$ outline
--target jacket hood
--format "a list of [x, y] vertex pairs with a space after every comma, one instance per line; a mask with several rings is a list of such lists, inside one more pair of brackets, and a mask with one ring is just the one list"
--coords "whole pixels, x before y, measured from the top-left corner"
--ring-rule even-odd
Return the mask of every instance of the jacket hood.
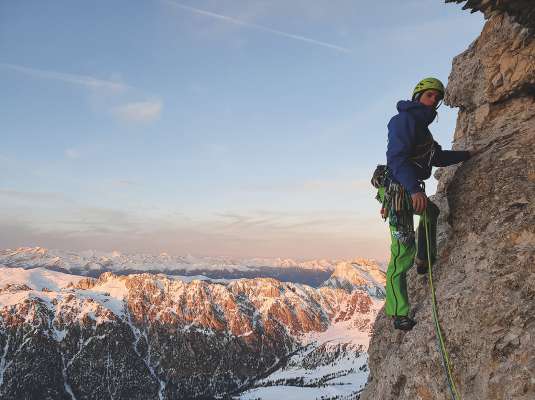
[[397, 110], [400, 112], [408, 112], [412, 115], [418, 120], [428, 125], [434, 120], [437, 114], [436, 110], [421, 103], [417, 101], [402, 100], [397, 103]]

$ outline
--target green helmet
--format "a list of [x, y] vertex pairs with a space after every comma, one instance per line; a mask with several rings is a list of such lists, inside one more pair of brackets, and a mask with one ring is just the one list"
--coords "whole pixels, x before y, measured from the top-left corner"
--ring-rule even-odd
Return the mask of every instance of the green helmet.
[[414, 100], [414, 96], [419, 93], [424, 92], [422, 91], [433, 89], [438, 91], [441, 92], [441, 93], [443, 97], [445, 93], [445, 89], [444, 86], [441, 81], [437, 79], [432, 77], [428, 77], [428, 78], [423, 79], [415, 86], [412, 97]]

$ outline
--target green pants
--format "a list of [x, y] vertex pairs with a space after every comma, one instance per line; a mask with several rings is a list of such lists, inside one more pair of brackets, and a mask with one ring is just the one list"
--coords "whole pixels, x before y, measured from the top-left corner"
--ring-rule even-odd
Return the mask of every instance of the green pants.
[[[407, 316], [410, 310], [407, 291], [406, 274], [409, 269], [413, 266], [416, 253], [418, 252], [418, 258], [425, 261], [426, 265], [428, 260], [427, 253], [426, 236], [423, 216], [421, 214], [417, 230], [417, 242], [410, 245], [405, 245], [398, 240], [393, 234], [396, 230], [395, 226], [390, 225], [391, 247], [391, 254], [387, 272], [385, 313], [390, 316]], [[436, 257], [436, 231], [439, 209], [435, 204], [428, 200], [426, 212], [429, 236], [431, 261], [433, 263]], [[382, 199], [384, 194], [384, 190], [379, 190], [379, 195]]]

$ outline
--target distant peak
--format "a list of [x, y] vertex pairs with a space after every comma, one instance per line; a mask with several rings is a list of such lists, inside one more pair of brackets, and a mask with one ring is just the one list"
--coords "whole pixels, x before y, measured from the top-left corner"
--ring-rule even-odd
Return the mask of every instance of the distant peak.
[[343, 289], [351, 292], [356, 289], [366, 290], [371, 295], [381, 298], [384, 297], [384, 288], [386, 281], [385, 273], [381, 271], [376, 263], [370, 260], [359, 259], [348, 262], [346, 261], [338, 262], [330, 278], [324, 282], [322, 286]]
[[[38, 247], [20, 247], [14, 250], [15, 252], [20, 253], [27, 253], [40, 254], [44, 254], [48, 253], [48, 249], [42, 247], [36, 246]], [[9, 248], [8, 251], [10, 250]]]

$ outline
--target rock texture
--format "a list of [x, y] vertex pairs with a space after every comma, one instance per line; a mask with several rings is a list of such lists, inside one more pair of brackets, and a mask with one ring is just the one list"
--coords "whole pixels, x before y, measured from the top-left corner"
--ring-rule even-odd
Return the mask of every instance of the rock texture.
[[494, 15], [506, 13], [511, 16], [517, 21], [523, 25], [530, 26], [531, 28], [535, 27], [535, 8], [532, 0], [445, 0], [446, 3], [465, 3], [462, 9], [469, 9], [473, 12], [482, 11], [487, 19]]
[[[462, 399], [535, 399], [535, 97], [535, 36], [532, 29], [535, 1], [468, 1], [467, 6], [483, 9], [488, 19], [480, 36], [466, 51], [454, 59], [446, 96], [448, 105], [460, 107], [453, 145], [458, 149], [472, 148], [481, 149], [480, 153], [462, 165], [438, 170], [439, 186], [436, 199], [442, 210], [439, 240], [439, 257], [433, 272], [441, 323], [452, 363], [454, 378]], [[365, 400], [410, 399], [434, 400], [451, 399], [437, 346], [431, 315], [430, 295], [427, 278], [410, 271], [408, 275], [409, 290], [414, 316], [418, 323], [411, 332], [403, 333], [392, 329], [391, 321], [381, 312], [375, 324], [369, 352], [371, 370], [367, 387], [361, 398]]]

